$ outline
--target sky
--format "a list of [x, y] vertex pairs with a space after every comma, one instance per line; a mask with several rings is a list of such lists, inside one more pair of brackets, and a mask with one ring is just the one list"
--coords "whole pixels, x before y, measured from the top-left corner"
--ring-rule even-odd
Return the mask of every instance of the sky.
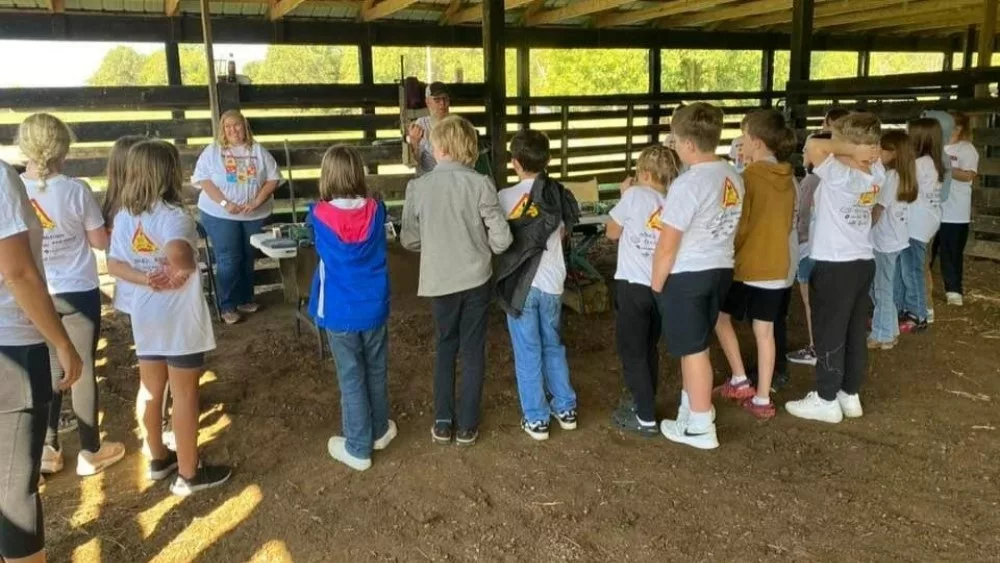
[[[148, 53], [165, 48], [160, 43], [89, 42], [25, 41], [0, 40], [0, 88], [13, 87], [61, 87], [84, 86], [86, 80], [96, 70], [107, 51], [119, 45], [130, 46], [143, 53]], [[247, 62], [264, 58], [267, 45], [239, 45], [215, 44], [214, 54], [217, 59], [225, 59], [232, 53], [239, 69]]]

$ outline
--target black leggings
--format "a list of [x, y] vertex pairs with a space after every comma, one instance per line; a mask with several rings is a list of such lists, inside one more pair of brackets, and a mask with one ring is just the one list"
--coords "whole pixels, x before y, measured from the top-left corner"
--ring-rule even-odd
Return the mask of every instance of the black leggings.
[[41, 500], [38, 487], [46, 421], [52, 393], [47, 345], [43, 343], [29, 346], [0, 346], [0, 559], [21, 558], [36, 554], [44, 548], [44, 531]]
[[[101, 295], [99, 289], [88, 291], [57, 294], [53, 296], [55, 307], [74, 346], [82, 359], [83, 367], [79, 380], [73, 385], [71, 393], [74, 413], [77, 418], [81, 449], [92, 452], [100, 451], [101, 444], [98, 423], [99, 402], [95, 370], [96, 349], [101, 326]], [[58, 428], [62, 402], [62, 393], [57, 392], [53, 398], [48, 416], [48, 427], [45, 438], [45, 444], [59, 449]], [[51, 374], [53, 385], [62, 378], [63, 372], [53, 349], [50, 353]]]

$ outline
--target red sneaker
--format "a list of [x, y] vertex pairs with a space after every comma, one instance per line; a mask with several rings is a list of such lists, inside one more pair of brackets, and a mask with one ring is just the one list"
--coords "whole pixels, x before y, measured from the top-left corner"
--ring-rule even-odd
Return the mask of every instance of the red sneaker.
[[728, 378], [724, 384], [717, 387], [713, 390], [713, 394], [726, 399], [741, 401], [740, 400], [751, 398], [756, 394], [756, 390], [749, 379], [745, 379], [739, 383], [733, 384], [732, 379]]
[[749, 397], [741, 402], [741, 406], [757, 418], [763, 420], [774, 418], [776, 415], [776, 410], [773, 401], [765, 405], [759, 405], [753, 402], [753, 397]]

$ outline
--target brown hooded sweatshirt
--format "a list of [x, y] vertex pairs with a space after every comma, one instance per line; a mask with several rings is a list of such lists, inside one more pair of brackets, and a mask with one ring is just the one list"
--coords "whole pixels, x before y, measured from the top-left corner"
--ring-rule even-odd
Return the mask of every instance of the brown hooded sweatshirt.
[[788, 163], [758, 161], [750, 164], [744, 169], [743, 176], [746, 191], [742, 213], [735, 237], [735, 263], [734, 280], [746, 282], [757, 282], [783, 280], [787, 278], [790, 266], [789, 237], [793, 222], [796, 193], [792, 166]]

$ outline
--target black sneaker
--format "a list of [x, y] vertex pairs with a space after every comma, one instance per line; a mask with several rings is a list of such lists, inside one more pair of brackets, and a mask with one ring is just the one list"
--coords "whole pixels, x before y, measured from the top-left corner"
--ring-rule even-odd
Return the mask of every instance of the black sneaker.
[[185, 497], [202, 490], [212, 488], [224, 484], [230, 477], [232, 473], [232, 469], [227, 466], [211, 465], [199, 465], [196, 475], [191, 479], [187, 479], [178, 474], [176, 479], [170, 488], [171, 492], [175, 495]]
[[78, 421], [73, 412], [61, 412], [58, 424], [58, 434], [60, 435], [76, 431], [78, 427]]
[[537, 441], [543, 441], [549, 439], [549, 427], [548, 423], [543, 421], [531, 422], [522, 419], [522, 429], [533, 439]]
[[644, 437], [655, 437], [661, 434], [657, 425], [648, 426], [640, 424], [635, 412], [633, 409], [629, 409], [624, 406], [620, 406], [613, 414], [612, 421], [615, 427], [628, 432]]
[[456, 435], [456, 444], [460, 446], [471, 446], [475, 444], [478, 438], [478, 429], [459, 429]]
[[436, 421], [431, 431], [433, 441], [438, 444], [449, 444], [452, 439], [452, 426], [450, 422], [444, 421]]
[[178, 463], [177, 456], [174, 451], [168, 451], [166, 458], [157, 460], [158, 459], [150, 460], [147, 474], [150, 480], [160, 481], [170, 476], [176, 471]]
[[552, 413], [563, 430], [573, 430], [577, 428], [577, 413], [575, 409], [570, 409], [565, 411], [557, 413], [555, 412]]

